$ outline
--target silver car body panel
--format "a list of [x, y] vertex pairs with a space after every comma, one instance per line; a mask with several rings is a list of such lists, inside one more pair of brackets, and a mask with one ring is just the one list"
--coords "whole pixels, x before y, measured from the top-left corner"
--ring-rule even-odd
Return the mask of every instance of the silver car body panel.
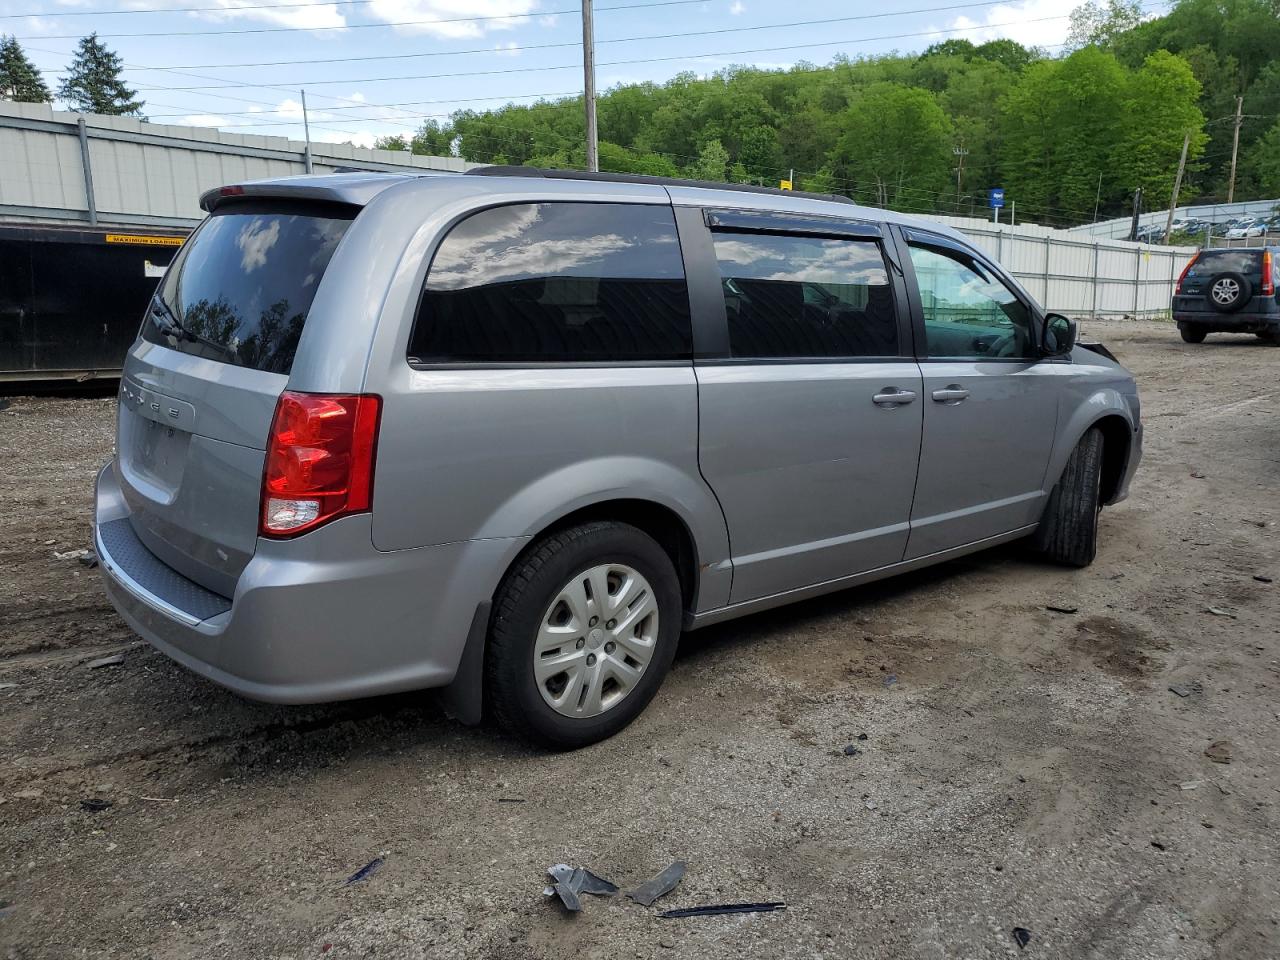
[[[563, 201], [710, 207], [820, 216], [925, 229], [964, 244], [959, 234], [921, 219], [820, 200], [678, 186], [516, 177], [347, 175], [245, 183], [242, 195], [332, 201], [364, 207], [342, 238], [318, 287], [288, 376], [240, 368], [137, 341], [123, 371], [119, 457], [98, 479], [96, 524], [126, 518], [146, 548], [185, 579], [231, 601], [227, 612], [196, 622], [107, 554], [102, 565], [112, 602], [137, 632], [190, 668], [249, 697], [287, 702], [329, 700], [447, 684], [457, 675], [476, 619], [521, 551], [543, 531], [578, 510], [621, 499], [655, 504], [678, 518], [692, 539], [697, 584], [686, 624], [697, 626], [889, 575], [1023, 535], [1032, 530], [1067, 457], [1084, 430], [1105, 417], [1120, 417], [1133, 433], [1119, 497], [1141, 454], [1135, 387], [1126, 370], [1081, 348], [1070, 359], [1023, 364], [918, 362], [912, 357], [864, 363], [709, 363], [412, 366], [406, 359], [412, 322], [433, 253], [453, 223], [498, 204]], [[378, 394], [383, 400], [372, 513], [348, 516], [291, 540], [256, 537], [264, 450], [276, 398], [284, 390]], [[968, 383], [974, 403], [955, 407], [930, 402], [930, 390], [960, 380]], [[915, 403], [884, 408], [870, 398], [887, 385], [918, 392]], [[213, 190], [203, 200], [208, 210], [224, 200]]]

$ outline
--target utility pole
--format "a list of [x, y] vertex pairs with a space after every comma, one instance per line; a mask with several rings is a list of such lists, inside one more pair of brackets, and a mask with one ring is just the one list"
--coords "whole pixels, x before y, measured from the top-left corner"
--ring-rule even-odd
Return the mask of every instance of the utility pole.
[[583, 50], [584, 74], [584, 100], [586, 115], [586, 163], [588, 171], [596, 173], [599, 169], [595, 85], [594, 35], [592, 13], [592, 0], [582, 0]]
[[1135, 189], [1134, 194], [1131, 227], [1130, 233], [1128, 239], [1131, 241], [1136, 241], [1139, 224], [1139, 219], [1141, 211], [1143, 191], [1141, 185]]
[[1227, 203], [1233, 203], [1234, 186], [1236, 174], [1238, 147], [1240, 130], [1242, 122], [1242, 108], [1243, 96], [1237, 96], [1237, 108], [1234, 119], [1233, 143], [1230, 168]]
[[313, 174], [313, 166], [311, 142], [309, 132], [309, 123], [305, 90], [301, 90], [301, 101], [304, 125], [305, 146], [304, 153], [304, 169], [307, 174]]
[[962, 183], [964, 159], [970, 151], [964, 147], [963, 141], [957, 146], [953, 147], [953, 154], [958, 158], [957, 175], [957, 209], [960, 202], [960, 198], [962, 194]]
[[1165, 235], [1165, 244], [1169, 246], [1175, 210], [1185, 167], [1189, 147], [1190, 129], [1185, 135], [1179, 165], [1175, 179], [1167, 220]]
[[1093, 222], [1097, 222], [1098, 212], [1100, 204], [1100, 197], [1103, 173], [1100, 169], [1098, 180], [1093, 218]]

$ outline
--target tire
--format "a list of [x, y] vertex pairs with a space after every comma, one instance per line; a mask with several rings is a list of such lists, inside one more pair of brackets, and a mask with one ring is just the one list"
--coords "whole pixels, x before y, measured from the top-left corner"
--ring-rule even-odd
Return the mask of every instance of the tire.
[[1228, 271], [1213, 276], [1209, 281], [1207, 287], [1206, 300], [1211, 308], [1222, 313], [1232, 313], [1241, 309], [1253, 297], [1252, 284], [1243, 274]]
[[[491, 717], [504, 729], [536, 744], [557, 749], [575, 749], [603, 740], [628, 726], [652, 700], [672, 664], [682, 628], [682, 599], [678, 576], [669, 555], [650, 536], [630, 525], [613, 522], [591, 522], [549, 535], [529, 548], [506, 575], [496, 594], [486, 654], [486, 701]], [[647, 613], [632, 625], [622, 616], [606, 620], [616, 599], [624, 601], [627, 589], [640, 590], [630, 608], [641, 612], [645, 585], [651, 589], [656, 621]], [[535, 675], [535, 658], [540, 656], [568, 663], [569, 669], [541, 680]], [[607, 577], [605, 607], [598, 606], [590, 589], [591, 575]], [[639, 678], [624, 688], [622, 668], [639, 666]], [[562, 631], [566, 640], [547, 654], [548, 635]], [[629, 650], [648, 655], [647, 663], [634, 659]], [[547, 698], [558, 695], [565, 699], [558, 709]], [[629, 641], [621, 635], [627, 626], [635, 627]], [[607, 624], [617, 622], [619, 633], [604, 630]], [[600, 712], [591, 715], [591, 703], [599, 705]], [[599, 611], [601, 623], [587, 618]], [[580, 691], [587, 706], [575, 699]], [[563, 600], [573, 590], [573, 602]]]
[[1207, 331], [1194, 327], [1183, 325], [1179, 325], [1179, 330], [1182, 340], [1187, 343], [1194, 344], [1198, 344], [1203, 342], [1207, 335]]
[[1098, 519], [1101, 508], [1100, 496], [1103, 438], [1100, 429], [1093, 427], [1085, 434], [1068, 459], [1061, 476], [1051, 493], [1039, 526], [1033, 537], [1033, 547], [1049, 559], [1068, 566], [1085, 567], [1092, 563], [1096, 554]]

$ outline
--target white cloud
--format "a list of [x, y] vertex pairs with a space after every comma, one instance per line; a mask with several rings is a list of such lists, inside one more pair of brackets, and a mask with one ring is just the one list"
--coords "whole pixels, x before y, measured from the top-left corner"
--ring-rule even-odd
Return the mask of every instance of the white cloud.
[[510, 40], [509, 42], [497, 44], [494, 48], [498, 55], [503, 56], [519, 56], [521, 49], [520, 44]]
[[977, 43], [1004, 38], [1011, 39], [1025, 46], [1052, 46], [1065, 42], [1069, 29], [1069, 15], [1072, 4], [1056, 0], [1024, 0], [1014, 3], [1002, 4], [989, 8], [979, 17], [958, 16], [946, 26], [950, 29], [964, 32], [936, 36], [939, 40], [952, 36], [965, 38]]
[[185, 125], [200, 127], [219, 127], [232, 123], [229, 119], [223, 116], [210, 114], [193, 114], [183, 117], [182, 121]]
[[254, 20], [280, 26], [305, 29], [346, 27], [346, 18], [336, 5], [331, 3], [297, 4], [295, 8], [287, 7], [264, 8], [259, 0], [218, 0], [212, 5], [221, 9], [190, 14], [194, 17], [221, 22], [240, 19]]
[[[398, 27], [397, 31], [409, 33], [425, 33], [448, 39], [479, 37], [490, 31], [512, 29], [526, 22], [537, 6], [537, 0], [373, 0], [369, 7], [371, 17], [390, 23], [420, 22]], [[478, 17], [495, 17], [500, 19], [475, 20]]]
[[729, 9], [730, 14], [737, 16], [741, 14], [745, 11], [745, 7], [741, 0], [734, 0]]

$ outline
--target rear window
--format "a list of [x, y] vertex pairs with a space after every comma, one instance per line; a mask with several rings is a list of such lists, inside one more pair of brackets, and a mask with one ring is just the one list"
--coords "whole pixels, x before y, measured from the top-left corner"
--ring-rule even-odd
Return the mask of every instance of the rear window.
[[159, 296], [168, 311], [149, 309], [143, 328], [143, 339], [189, 354], [254, 369], [289, 374], [300, 337], [317, 288], [335, 250], [357, 212], [352, 208], [334, 205], [245, 202], [218, 208], [187, 241], [160, 287]]
[[408, 353], [413, 362], [516, 363], [634, 362], [691, 359], [692, 339], [689, 301], [672, 209], [668, 206], [553, 202], [506, 205], [479, 212], [458, 223], [441, 243], [430, 267]]
[[1220, 249], [1214, 250], [1202, 251], [1191, 270], [1197, 274], [1228, 271], [1246, 274], [1259, 274], [1261, 269], [1261, 250]]

